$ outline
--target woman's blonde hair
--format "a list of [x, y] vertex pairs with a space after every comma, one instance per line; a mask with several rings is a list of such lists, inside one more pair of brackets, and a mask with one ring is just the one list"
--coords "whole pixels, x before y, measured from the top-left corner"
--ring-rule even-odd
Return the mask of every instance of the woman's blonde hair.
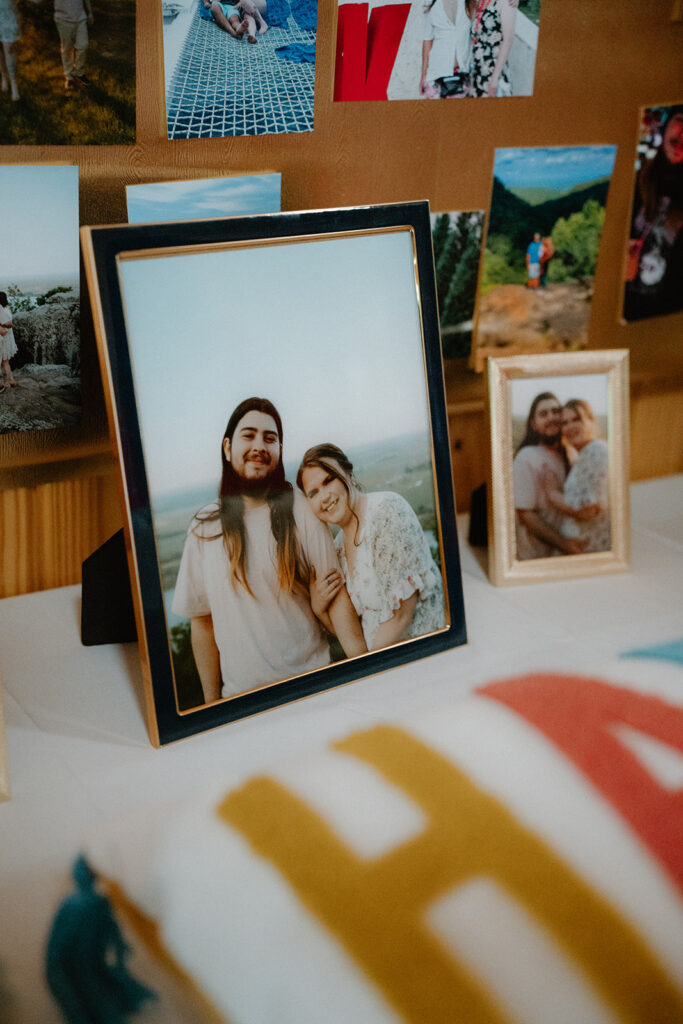
[[[341, 482], [344, 487], [351, 503], [352, 489], [361, 490], [360, 485], [355, 477], [353, 465], [347, 455], [337, 445], [327, 442], [310, 447], [304, 454], [297, 473], [296, 482], [300, 490], [305, 493], [303, 485], [303, 474], [306, 468], [319, 468]], [[357, 539], [360, 529], [360, 521], [356, 512], [351, 508], [352, 514], [356, 522], [356, 527], [354, 543], [358, 543]]]
[[590, 404], [585, 400], [572, 398], [564, 403], [563, 408], [568, 408], [575, 412], [585, 424], [587, 421], [594, 429], [594, 434], [597, 438], [598, 432], [596, 417]]
[[355, 476], [353, 465], [342, 449], [332, 443], [326, 442], [311, 447], [304, 453], [298, 470], [296, 479], [297, 485], [302, 492], [304, 491], [302, 480], [303, 472], [307, 467], [318, 467], [329, 473], [343, 484], [350, 496], [352, 487], [360, 488]]

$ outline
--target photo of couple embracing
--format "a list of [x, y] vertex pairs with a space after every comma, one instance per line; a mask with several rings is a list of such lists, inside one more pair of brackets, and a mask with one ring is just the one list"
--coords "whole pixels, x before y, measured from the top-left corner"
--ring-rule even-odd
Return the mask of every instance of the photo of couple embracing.
[[[186, 538], [173, 601], [173, 612], [190, 620], [191, 646], [206, 702], [329, 665], [333, 657], [352, 657], [445, 627], [443, 581], [416, 513], [400, 494], [389, 491], [361, 492], [350, 458], [332, 442], [309, 447], [300, 460], [295, 486], [286, 480], [282, 459], [283, 425], [279, 412], [268, 399], [255, 397], [242, 401], [231, 413], [221, 445], [222, 472], [218, 498], [194, 515]], [[334, 540], [329, 527], [337, 527]]]
[[517, 558], [522, 560], [609, 551], [612, 545], [609, 499], [609, 460], [607, 399], [607, 380], [605, 375], [587, 375], [582, 378], [569, 377], [545, 380], [547, 388], [539, 390], [539, 380], [513, 381], [513, 430], [519, 438], [523, 414], [522, 410], [531, 389], [538, 389], [528, 408], [522, 436], [515, 446], [513, 473]]
[[[337, 232], [241, 245], [191, 246], [126, 255], [119, 267], [149, 502], [149, 525], [161, 592], [165, 647], [170, 654], [176, 705], [180, 713], [229, 699], [241, 710], [249, 693], [261, 704], [278, 698], [265, 689], [299, 679], [302, 687], [327, 686], [450, 646], [464, 634], [461, 609], [452, 610], [459, 578], [443, 395], [429, 373], [442, 370], [436, 321], [422, 320], [422, 296], [416, 269], [413, 228], [402, 225], [379, 230]], [[216, 281], [262, 281], [263, 302], [235, 304], [233, 291], [216, 287]], [[431, 256], [428, 212], [420, 209], [420, 239]], [[191, 328], [177, 320], [178, 295], [191, 312]], [[355, 225], [355, 211], [339, 212]]]

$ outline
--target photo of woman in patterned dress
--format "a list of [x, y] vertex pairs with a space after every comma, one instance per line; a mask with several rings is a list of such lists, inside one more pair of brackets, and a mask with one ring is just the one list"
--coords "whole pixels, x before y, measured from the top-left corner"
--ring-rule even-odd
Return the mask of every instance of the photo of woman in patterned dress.
[[577, 538], [585, 542], [585, 552], [598, 552], [611, 550], [611, 536], [609, 506], [609, 451], [607, 441], [601, 437], [595, 414], [590, 404], [582, 399], [569, 399], [562, 408], [562, 441], [569, 454], [570, 468], [561, 495], [554, 492], [549, 493], [550, 503], [564, 516], [560, 530], [562, 536], [566, 538]]
[[337, 529], [334, 542], [342, 572], [333, 568], [322, 580], [311, 580], [311, 606], [317, 617], [331, 631], [326, 619], [326, 609], [345, 584], [361, 625], [368, 650], [374, 650], [444, 628], [446, 624], [443, 581], [417, 514], [403, 496], [392, 491], [361, 491], [349, 457], [333, 443], [323, 443], [306, 450], [297, 474], [297, 485], [306, 497], [312, 511], [321, 522]]
[[447, 98], [533, 96], [542, 0], [414, 0], [410, 4], [391, 0], [375, 0], [371, 3], [337, 0], [337, 46], [334, 93], [334, 101], [440, 99]]
[[466, 0], [466, 9], [471, 22], [472, 47], [470, 95], [478, 97], [512, 96], [512, 90], [506, 66], [507, 61], [515, 36], [515, 25], [517, 16], [516, 3], [512, 4], [506, 0]]
[[0, 394], [8, 388], [18, 386], [11, 369], [10, 360], [17, 353], [18, 349], [12, 327], [12, 314], [9, 306], [6, 292], [0, 290]]

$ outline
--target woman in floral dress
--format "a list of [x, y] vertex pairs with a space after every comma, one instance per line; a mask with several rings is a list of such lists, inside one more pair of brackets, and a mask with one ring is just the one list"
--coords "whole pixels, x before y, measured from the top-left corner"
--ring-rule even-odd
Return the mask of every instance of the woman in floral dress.
[[17, 383], [13, 376], [10, 364], [10, 360], [18, 351], [12, 327], [12, 314], [9, 308], [7, 294], [0, 290], [0, 392], [4, 392], [8, 387], [18, 387]]
[[470, 95], [481, 97], [494, 97], [500, 95], [511, 95], [511, 87], [506, 68], [507, 59], [514, 40], [517, 2], [511, 3], [507, 0], [466, 0], [466, 10], [471, 22], [472, 47]]
[[378, 649], [403, 640], [431, 633], [445, 626], [445, 610], [442, 578], [431, 554], [424, 532], [412, 508], [402, 496], [393, 492], [361, 493], [353, 473], [353, 466], [343, 451], [333, 444], [316, 445], [305, 453], [297, 475], [297, 484], [307, 498], [313, 512], [321, 522], [340, 527], [334, 542], [342, 571], [331, 570], [324, 580], [311, 580], [311, 605], [314, 612], [327, 628], [326, 609], [344, 583], [360, 620], [368, 650]]
[[560, 528], [561, 535], [568, 538], [579, 538], [585, 543], [584, 552], [607, 552], [611, 547], [611, 529], [609, 507], [609, 451], [607, 442], [600, 437], [594, 412], [589, 403], [581, 399], [569, 399], [562, 408], [562, 438], [570, 453], [571, 468], [564, 483], [563, 492], [547, 491], [550, 502], [565, 517]]
[[14, 51], [14, 45], [20, 38], [20, 26], [15, 6], [13, 0], [0, 0], [0, 84], [3, 92], [10, 91], [11, 99], [16, 102], [20, 97], [16, 77], [16, 57]]

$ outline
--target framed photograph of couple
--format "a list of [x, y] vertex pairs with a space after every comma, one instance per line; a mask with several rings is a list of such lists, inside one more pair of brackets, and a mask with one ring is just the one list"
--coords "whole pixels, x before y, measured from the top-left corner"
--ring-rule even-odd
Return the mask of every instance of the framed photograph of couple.
[[488, 495], [489, 578], [496, 585], [546, 581], [627, 570], [630, 550], [629, 502], [628, 350], [612, 350], [513, 356], [488, 359], [488, 396], [490, 431], [490, 473]]
[[110, 417], [121, 460], [130, 572], [152, 743], [162, 744], [466, 642], [428, 204], [418, 203], [172, 223], [83, 228], [82, 241]]

